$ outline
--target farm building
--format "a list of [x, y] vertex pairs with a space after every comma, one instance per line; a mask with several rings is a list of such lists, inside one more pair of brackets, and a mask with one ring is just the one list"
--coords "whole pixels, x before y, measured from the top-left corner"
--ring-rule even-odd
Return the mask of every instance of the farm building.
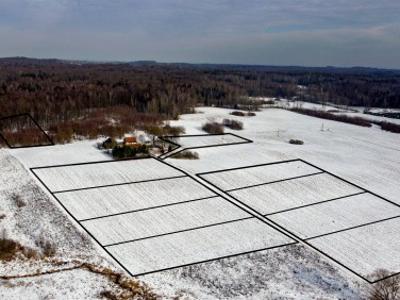
[[126, 146], [131, 147], [135, 147], [140, 145], [137, 141], [136, 137], [134, 136], [127, 136], [125, 137], [124, 137], [123, 141], [123, 145]]
[[150, 145], [152, 141], [148, 134], [147, 134], [143, 131], [136, 131], [135, 133], [137, 140], [140, 144], [149, 145]]
[[125, 134], [122, 138], [118, 138], [114, 139], [110, 137], [104, 137], [97, 140], [97, 147], [100, 149], [110, 149], [115, 147], [116, 146], [122, 146], [134, 148], [137, 148], [143, 145], [150, 146], [152, 142], [152, 139], [143, 131], [135, 131], [134, 134]]

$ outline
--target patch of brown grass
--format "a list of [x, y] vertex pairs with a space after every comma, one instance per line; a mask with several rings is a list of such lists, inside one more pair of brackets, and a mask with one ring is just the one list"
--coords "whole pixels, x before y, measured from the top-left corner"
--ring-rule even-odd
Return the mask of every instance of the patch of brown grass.
[[3, 232], [2, 236], [0, 239], [0, 260], [3, 261], [10, 261], [22, 256], [28, 259], [35, 258], [39, 256], [36, 250], [26, 247], [25, 247], [18, 242], [11, 239], [7, 238], [5, 232]]
[[171, 158], [176, 159], [180, 159], [195, 160], [199, 159], [199, 154], [196, 152], [194, 152], [187, 150], [180, 152], [175, 155], [172, 155]]

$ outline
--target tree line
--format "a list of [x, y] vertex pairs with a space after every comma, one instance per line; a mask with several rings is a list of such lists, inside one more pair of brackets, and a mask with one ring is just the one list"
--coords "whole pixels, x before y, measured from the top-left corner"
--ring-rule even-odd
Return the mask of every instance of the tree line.
[[28, 112], [45, 128], [64, 133], [72, 130], [85, 135], [89, 129], [94, 135], [99, 124], [109, 130], [123, 131], [126, 127], [143, 126], [156, 123], [166, 119], [173, 119], [184, 113], [191, 113], [196, 105], [212, 105], [224, 107], [234, 107], [247, 102], [249, 96], [256, 96], [294, 98], [318, 102], [330, 102], [338, 104], [386, 107], [400, 107], [400, 73], [371, 71], [355, 72], [335, 70], [315, 69], [236, 66], [167, 64], [148, 63], [144, 64], [102, 64], [71, 62], [65, 62], [54, 60], [2, 59], [0, 63], [0, 117], [15, 114]]

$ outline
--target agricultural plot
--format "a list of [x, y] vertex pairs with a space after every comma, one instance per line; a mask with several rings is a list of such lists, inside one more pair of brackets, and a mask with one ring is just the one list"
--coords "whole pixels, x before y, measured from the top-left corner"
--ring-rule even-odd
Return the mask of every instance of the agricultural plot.
[[355, 196], [347, 197], [336, 200], [289, 211], [272, 215], [269, 218], [289, 231], [304, 239], [327, 234], [385, 219], [400, 216], [400, 208], [375, 196], [367, 193], [363, 193]]
[[219, 188], [225, 191], [230, 191], [243, 188], [271, 183], [289, 179], [321, 173], [321, 171], [309, 165], [297, 160], [288, 160], [290, 161], [275, 163], [265, 164], [241, 168], [228, 169], [217, 171], [198, 174], [204, 179], [212, 183]]
[[12, 149], [23, 148], [35, 147], [48, 146], [54, 145], [53, 141], [48, 135], [32, 117], [30, 114], [22, 114], [0, 118], [0, 141], [2, 140], [8, 147]]
[[197, 263], [213, 260], [217, 257], [223, 258], [258, 251], [284, 246], [292, 243], [292, 240], [257, 219], [250, 219], [230, 223], [217, 226], [163, 236], [158, 238], [141, 240], [137, 242], [124, 244], [108, 247], [109, 251], [135, 274], [146, 274], [153, 273], [153, 270], [165, 270], [173, 268], [176, 266], [185, 266]]
[[316, 238], [307, 241], [313, 246], [320, 251], [334, 258], [334, 259], [371, 283], [385, 279], [374, 272], [379, 269], [385, 269], [390, 272], [389, 276], [393, 276], [400, 273], [400, 241], [399, 237], [400, 233], [400, 218], [393, 219], [362, 227]]
[[133, 159], [135, 160], [115, 161], [107, 161], [95, 163], [79, 164], [66, 165], [49, 167], [33, 168], [34, 172], [44, 181], [49, 189], [53, 192], [57, 192], [74, 190], [92, 188], [90, 187], [109, 186], [130, 183], [140, 181], [152, 180], [161, 178], [178, 177], [184, 177], [182, 173], [153, 159]]
[[94, 188], [68, 192], [55, 193], [57, 197], [62, 203], [78, 220], [82, 220], [123, 213], [147, 209], [190, 201], [215, 196], [215, 194], [193, 180], [187, 177], [179, 177], [177, 178], [171, 178], [114, 186]]
[[196, 201], [189, 202], [179, 205], [173, 205], [146, 210], [94, 219], [82, 222], [83, 226], [95, 236], [100, 243], [107, 245], [126, 242], [165, 234], [190, 229], [247, 218], [251, 218], [245, 211], [238, 209], [226, 200], [220, 197], [213, 197]]
[[316, 175], [308, 176], [261, 185], [229, 191], [228, 193], [244, 203], [252, 207], [263, 215], [270, 214], [305, 206], [325, 201], [329, 201], [350, 195], [354, 195], [362, 192], [362, 190], [346, 183], [330, 175], [324, 173], [320, 173]]
[[[378, 269], [386, 269], [394, 273], [399, 270], [400, 253], [398, 239], [398, 230], [387, 226], [394, 224], [400, 215], [400, 208], [397, 204], [302, 160], [292, 160], [288, 161], [196, 174], [204, 180], [255, 212], [261, 215], [287, 233], [295, 236], [300, 240], [334, 260], [357, 275], [370, 282], [372, 274]], [[375, 257], [369, 262], [370, 255]], [[360, 234], [355, 240], [356, 233]], [[373, 239], [377, 243], [372, 245]], [[363, 255], [365, 250], [368, 255]]]
[[157, 159], [148, 158], [130, 160], [101, 162], [33, 168], [31, 170], [57, 200], [82, 227], [113, 257], [132, 275], [141, 275], [217, 259], [292, 244], [293, 240], [221, 196], [179, 170]]
[[214, 134], [194, 135], [172, 136], [168, 136], [160, 137], [164, 140], [173, 142], [180, 145], [183, 148], [189, 149], [207, 147], [212, 147], [216, 146], [236, 144], [247, 143], [252, 142], [249, 140], [234, 134], [230, 133], [225, 134]]
[[174, 146], [172, 150], [160, 156], [162, 158], [166, 158], [174, 155], [185, 150], [224, 146], [252, 143], [252, 141], [243, 137], [230, 133], [226, 133], [222, 134], [214, 134], [192, 135], [170, 136], [163, 136], [158, 138]]

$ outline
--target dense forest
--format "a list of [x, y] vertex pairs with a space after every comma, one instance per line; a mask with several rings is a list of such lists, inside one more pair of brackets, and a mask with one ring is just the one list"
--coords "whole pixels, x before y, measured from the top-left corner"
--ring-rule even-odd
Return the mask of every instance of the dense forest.
[[[94, 63], [53, 60], [40, 60], [21, 58], [0, 59], [0, 117], [20, 113], [28, 112], [44, 127], [56, 132], [71, 131], [86, 135], [90, 129], [102, 126], [109, 130], [115, 129], [115, 122], [130, 126], [143, 126], [156, 123], [166, 118], [176, 118], [179, 114], [191, 112], [196, 105], [234, 106], [246, 102], [249, 96], [263, 96], [293, 98], [316, 102], [332, 102], [337, 104], [384, 107], [400, 107], [400, 72], [392, 70], [384, 70], [360, 68], [347, 69], [329, 68], [271, 67], [253, 66], [169, 64], [150, 62], [124, 63]], [[104, 124], [105, 117], [110, 124]]]

